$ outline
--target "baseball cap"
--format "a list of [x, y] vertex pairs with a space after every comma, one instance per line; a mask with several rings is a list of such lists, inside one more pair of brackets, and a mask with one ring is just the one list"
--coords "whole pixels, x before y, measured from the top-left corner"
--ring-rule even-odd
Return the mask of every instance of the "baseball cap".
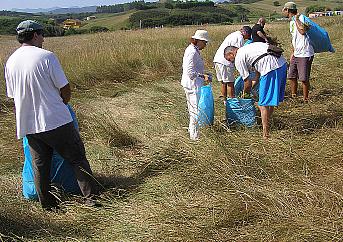
[[19, 34], [21, 33], [34, 31], [38, 30], [42, 30], [44, 29], [43, 25], [42, 25], [36, 21], [32, 20], [27, 20], [20, 22], [16, 29], [17, 33]]
[[286, 2], [283, 9], [297, 10], [297, 7], [295, 3], [293, 2]]

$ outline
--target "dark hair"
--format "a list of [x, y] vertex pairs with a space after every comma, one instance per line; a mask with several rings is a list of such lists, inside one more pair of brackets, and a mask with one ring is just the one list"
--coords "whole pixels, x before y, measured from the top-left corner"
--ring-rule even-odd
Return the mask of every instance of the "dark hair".
[[33, 39], [34, 35], [34, 33], [37, 33], [39, 35], [44, 34], [44, 30], [37, 30], [33, 31], [26, 31], [18, 34], [17, 37], [18, 42], [21, 44], [29, 42]]
[[251, 35], [252, 34], [252, 30], [250, 26], [243, 26], [241, 30], [243, 30], [246, 34]]
[[298, 11], [296, 10], [298, 9], [288, 9], [288, 13], [290, 13], [296, 15]]

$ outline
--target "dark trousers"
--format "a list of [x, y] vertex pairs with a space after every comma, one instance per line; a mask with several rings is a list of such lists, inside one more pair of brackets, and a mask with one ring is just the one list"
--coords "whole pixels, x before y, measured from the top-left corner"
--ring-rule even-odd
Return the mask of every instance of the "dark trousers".
[[73, 123], [69, 123], [52, 130], [40, 133], [26, 135], [29, 145], [32, 158], [32, 164], [34, 172], [34, 181], [40, 203], [44, 207], [54, 206], [57, 202], [50, 193], [51, 188], [50, 185], [50, 172], [53, 150], [60, 154], [63, 159], [72, 165], [73, 169], [81, 191], [85, 198], [91, 198], [96, 193], [95, 189], [94, 180], [92, 177], [92, 172], [88, 161], [86, 157], [84, 145], [79, 134], [74, 127]]

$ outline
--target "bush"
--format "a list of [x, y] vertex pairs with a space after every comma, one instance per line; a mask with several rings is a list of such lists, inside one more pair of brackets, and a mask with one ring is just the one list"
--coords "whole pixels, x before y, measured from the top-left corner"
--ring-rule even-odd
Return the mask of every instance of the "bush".
[[144, 28], [149, 27], [153, 27], [165, 25], [175, 26], [184, 25], [200, 24], [211, 23], [229, 23], [233, 22], [232, 18], [237, 18], [243, 14], [247, 13], [247, 10], [239, 6], [234, 6], [233, 8], [227, 9], [222, 8], [218, 7], [213, 7], [199, 6], [188, 9], [184, 9], [162, 10], [158, 9], [143, 11], [138, 12], [131, 15], [129, 20], [132, 28], [136, 28], [140, 27], [140, 21], [142, 21], [142, 25]]
[[157, 4], [152, 2], [145, 3], [144, 1], [133, 1], [135, 2], [120, 4], [111, 5], [105, 6], [107, 5], [97, 7], [96, 11], [99, 13], [117, 13], [126, 11], [134, 9], [139, 10], [143, 10], [156, 8], [157, 6]]
[[280, 6], [281, 5], [279, 1], [274, 1], [273, 4], [275, 6]]
[[23, 19], [19, 18], [14, 18], [8, 17], [10, 18], [0, 18], [0, 34], [6, 35], [10, 34], [12, 35], [16, 35], [16, 28], [18, 25]]
[[310, 13], [324, 11], [327, 9], [325, 6], [313, 5], [310, 6], [305, 9], [305, 14], [308, 15]]
[[89, 30], [90, 33], [104, 32], [108, 32], [110, 30], [106, 27], [98, 26], [92, 26]]
[[204, 2], [190, 1], [188, 2], [179, 2], [175, 4], [175, 8], [185, 9], [189, 9], [191, 8], [204, 6], [207, 7], [214, 7], [214, 2], [208, 1]]
[[50, 36], [48, 37], [57, 36], [63, 36], [65, 31], [64, 29], [58, 26], [50, 25], [46, 25], [45, 28], [45, 36]]

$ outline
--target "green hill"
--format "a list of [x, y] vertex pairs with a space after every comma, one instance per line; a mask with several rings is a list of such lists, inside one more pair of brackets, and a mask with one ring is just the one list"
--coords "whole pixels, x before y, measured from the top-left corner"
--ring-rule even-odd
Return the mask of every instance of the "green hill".
[[[181, 2], [151, 3], [137, 2], [106, 6], [102, 6], [100, 10], [105, 12], [94, 14], [97, 18], [89, 20], [84, 20], [81, 29], [68, 31], [64, 34], [71, 34], [95, 32], [108, 30], [113, 31], [123, 29], [139, 28], [141, 26], [145, 28], [160, 26], [172, 26], [202, 24], [211, 24], [220, 23], [224, 24], [233, 23], [237, 23], [242, 21], [255, 22], [260, 16], [264, 16], [272, 20], [276, 18], [282, 17], [281, 12], [283, 6], [286, 0], [279, 1], [273, 0], [263, 0], [255, 2], [249, 0], [251, 3], [243, 3], [237, 4], [227, 3], [215, 4], [212, 2]], [[0, 11], [0, 34], [15, 34], [14, 28], [22, 19], [33, 18], [43, 22], [47, 26], [48, 36], [62, 35], [63, 31], [59, 26], [66, 18], [73, 18], [84, 19], [89, 14], [69, 14], [37, 15], [4, 11]], [[323, 6], [330, 9], [343, 9], [343, 3], [338, 0], [305, 0], [297, 2], [300, 12], [305, 12], [306, 7], [315, 5], [319, 6]], [[118, 11], [115, 13], [108, 13], [105, 11]]]
[[83, 29], [90, 29], [91, 27], [98, 26], [105, 27], [109, 29], [110, 30], [118, 30], [123, 28], [127, 28], [129, 24], [129, 17], [136, 11], [134, 10], [133, 10], [121, 13], [97, 14], [95, 14], [96, 18], [96, 19], [89, 20], [84, 22], [84, 25], [80, 28]]
[[[250, 12], [249, 17], [252, 18], [263, 16], [268, 17], [270, 13], [271, 16], [276, 15], [274, 16], [280, 15], [281, 17], [281, 12], [284, 5], [287, 1], [286, 0], [278, 1], [280, 4], [280, 6], [274, 6], [274, 4], [273, 3], [277, 0], [262, 0], [260, 1], [248, 4], [240, 4], [245, 8], [247, 8]], [[315, 5], [324, 6], [333, 9], [337, 7], [342, 7], [343, 10], [343, 2], [342, 2], [338, 0], [305, 0], [301, 1], [295, 1], [298, 7], [299, 11], [300, 12], [304, 13], [307, 6]]]

